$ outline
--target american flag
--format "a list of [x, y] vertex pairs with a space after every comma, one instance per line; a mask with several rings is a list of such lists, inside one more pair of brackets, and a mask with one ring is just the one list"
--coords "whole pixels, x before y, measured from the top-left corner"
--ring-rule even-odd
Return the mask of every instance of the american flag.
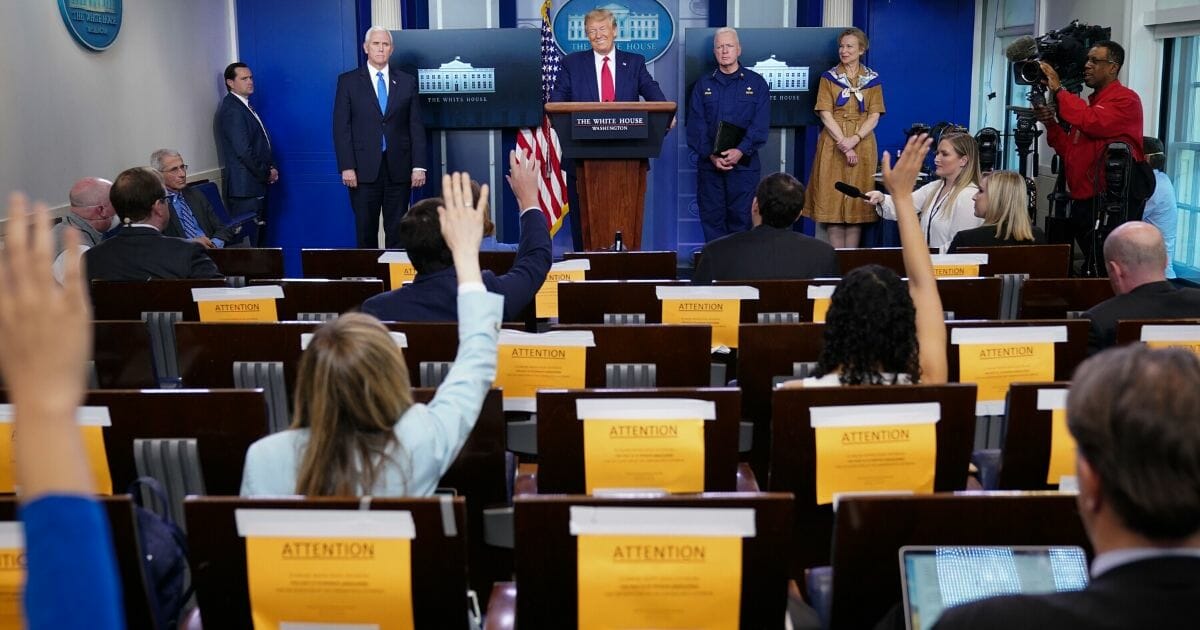
[[[543, 166], [542, 180], [539, 189], [539, 205], [552, 235], [556, 233], [569, 209], [565, 176], [561, 167], [562, 154], [557, 135], [551, 125], [549, 117], [544, 115], [541, 125], [535, 129], [522, 129], [516, 140], [516, 146], [534, 156]], [[561, 55], [553, 37], [549, 15], [552, 0], [544, 0], [541, 9], [542, 102], [548, 101], [560, 68]]]

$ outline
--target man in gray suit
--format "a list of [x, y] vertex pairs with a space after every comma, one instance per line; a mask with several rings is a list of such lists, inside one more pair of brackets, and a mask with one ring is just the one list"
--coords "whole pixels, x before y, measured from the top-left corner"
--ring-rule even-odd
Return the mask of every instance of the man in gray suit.
[[103, 239], [103, 234], [117, 225], [116, 214], [109, 198], [109, 193], [112, 183], [105, 179], [94, 177], [86, 177], [77, 181], [71, 188], [69, 194], [69, 211], [52, 230], [55, 257], [53, 266], [55, 277], [61, 281], [66, 257], [64, 242], [64, 235], [69, 229], [80, 232], [80, 248], [77, 255], [99, 244]]
[[694, 284], [705, 284], [717, 280], [799, 279], [837, 276], [838, 272], [834, 250], [829, 244], [796, 232], [791, 229], [804, 205], [804, 189], [802, 184], [789, 174], [780, 172], [767, 176], [758, 185], [751, 207], [752, 230], [728, 235], [710, 242], [705, 246], [692, 280]]

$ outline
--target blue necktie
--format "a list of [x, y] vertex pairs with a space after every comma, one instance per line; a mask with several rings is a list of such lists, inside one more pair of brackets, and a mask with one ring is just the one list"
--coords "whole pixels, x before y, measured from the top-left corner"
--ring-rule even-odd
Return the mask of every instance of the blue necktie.
[[181, 221], [185, 235], [185, 238], [190, 239], [205, 236], [188, 204], [180, 194], [173, 193], [173, 208]]
[[[378, 103], [382, 114], [386, 112], [388, 96], [386, 84], [381, 71], [377, 71], [377, 83], [376, 87]], [[386, 151], [387, 147], [386, 138], [385, 134], [382, 138], [382, 151]]]

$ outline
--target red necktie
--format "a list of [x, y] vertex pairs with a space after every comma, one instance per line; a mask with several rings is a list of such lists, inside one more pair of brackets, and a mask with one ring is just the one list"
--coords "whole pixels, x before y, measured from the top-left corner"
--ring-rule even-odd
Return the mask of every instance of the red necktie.
[[615, 88], [613, 76], [608, 64], [609, 60], [607, 56], [603, 57], [601, 75], [601, 101], [606, 102], [611, 102], [615, 100]]

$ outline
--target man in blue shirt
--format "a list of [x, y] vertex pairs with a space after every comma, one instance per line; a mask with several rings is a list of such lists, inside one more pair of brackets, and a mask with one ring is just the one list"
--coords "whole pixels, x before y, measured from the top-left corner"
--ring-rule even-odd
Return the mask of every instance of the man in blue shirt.
[[[697, 201], [705, 241], [709, 242], [724, 235], [749, 229], [751, 201], [761, 173], [758, 151], [767, 141], [770, 119], [769, 86], [762, 76], [739, 65], [741, 49], [736, 30], [727, 27], [716, 30], [712, 46], [718, 68], [697, 81], [688, 104], [687, 115], [687, 143], [697, 157]], [[744, 135], [737, 145], [714, 155], [714, 142], [721, 122], [744, 129]]]
[[1161, 140], [1151, 137], [1143, 137], [1143, 146], [1148, 162], [1153, 169], [1156, 182], [1154, 192], [1147, 202], [1144, 209], [1143, 220], [1157, 227], [1162, 234], [1166, 249], [1167, 259], [1165, 274], [1166, 279], [1177, 278], [1173, 266], [1177, 228], [1178, 211], [1176, 194], [1170, 179], [1165, 173], [1165, 149]]

